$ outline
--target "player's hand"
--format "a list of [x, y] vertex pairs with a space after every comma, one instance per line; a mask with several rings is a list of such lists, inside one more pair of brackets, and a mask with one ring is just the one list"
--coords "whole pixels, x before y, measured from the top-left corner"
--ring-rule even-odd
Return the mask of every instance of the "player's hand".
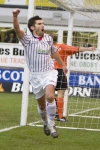
[[13, 11], [12, 14], [13, 12], [13, 17], [17, 17], [19, 15], [20, 11], [20, 9], [16, 8], [18, 9], [13, 10]]
[[88, 51], [95, 51], [97, 49], [94, 47], [90, 47], [89, 46]]
[[65, 75], [67, 74], [68, 70], [66, 66], [63, 66], [62, 68]]

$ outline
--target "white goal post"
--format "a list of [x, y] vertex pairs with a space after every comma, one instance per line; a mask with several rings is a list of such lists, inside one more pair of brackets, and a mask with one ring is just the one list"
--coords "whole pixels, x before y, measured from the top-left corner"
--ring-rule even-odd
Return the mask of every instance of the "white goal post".
[[[24, 73], [24, 77], [23, 86], [22, 101], [21, 116], [20, 125], [22, 126], [26, 125], [27, 120], [28, 108], [28, 101], [29, 87], [29, 70], [27, 65], [25, 62]], [[34, 11], [35, 5], [34, 7], [35, 3], [35, 0], [29, 0], [28, 11], [28, 19], [32, 17], [34, 15]], [[27, 27], [27, 33], [31, 32], [29, 31]], [[27, 76], [27, 81], [26, 79]]]

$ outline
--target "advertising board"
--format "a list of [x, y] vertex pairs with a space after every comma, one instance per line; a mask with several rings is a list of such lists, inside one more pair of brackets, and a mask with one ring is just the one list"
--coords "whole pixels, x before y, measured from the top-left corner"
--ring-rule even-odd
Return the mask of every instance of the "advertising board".
[[10, 44], [6, 43], [8, 44], [0, 44], [0, 66], [7, 67], [20, 67], [21, 68], [22, 67], [23, 68], [25, 63], [24, 52], [24, 50], [22, 46], [18, 44]]
[[[81, 53], [77, 53], [71, 56], [70, 70], [72, 71], [89, 72], [93, 72], [97, 73], [100, 72], [100, 50], [96, 50], [95, 52], [89, 52], [87, 51], [82, 53], [81, 51]], [[24, 52], [23, 46], [19, 44], [0, 44], [0, 66], [9, 67], [17, 67], [24, 68], [25, 63]]]
[[[81, 73], [71, 72], [70, 76], [69, 85], [69, 95], [76, 96], [85, 97], [100, 98], [100, 75], [96, 74], [89, 74]], [[24, 71], [25, 70], [21, 69], [16, 68], [18, 69], [5, 68], [1, 68], [0, 71], [0, 92], [22, 92], [23, 90], [23, 83]], [[32, 92], [32, 88], [30, 84], [29, 88], [29, 92]]]

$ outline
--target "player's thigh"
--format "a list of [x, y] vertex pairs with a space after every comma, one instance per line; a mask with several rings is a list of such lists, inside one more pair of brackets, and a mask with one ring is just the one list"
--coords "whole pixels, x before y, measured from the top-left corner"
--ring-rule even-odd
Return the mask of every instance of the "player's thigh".
[[50, 84], [46, 86], [45, 91], [46, 100], [49, 102], [53, 102], [55, 95], [54, 97], [55, 93], [54, 95], [55, 91], [55, 86], [51, 84]]

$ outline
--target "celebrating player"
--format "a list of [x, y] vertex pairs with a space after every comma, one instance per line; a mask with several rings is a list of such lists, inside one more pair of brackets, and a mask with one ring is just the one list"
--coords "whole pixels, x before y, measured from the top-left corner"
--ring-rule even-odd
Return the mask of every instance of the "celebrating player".
[[43, 125], [44, 132], [46, 135], [50, 135], [50, 132], [53, 138], [57, 138], [58, 137], [58, 133], [56, 128], [55, 126], [55, 122], [56, 104], [54, 98], [55, 98], [54, 94], [55, 88], [57, 81], [57, 76], [58, 72], [54, 68], [53, 59], [52, 61], [51, 56], [58, 61], [61, 65], [65, 74], [67, 73], [67, 69], [64, 63], [60, 57], [56, 49], [53, 44], [53, 40], [52, 37], [47, 34], [44, 33], [44, 24], [42, 18], [38, 17], [40, 16], [35, 16], [29, 19], [28, 22], [28, 27], [30, 31], [30, 33], [32, 34], [28, 35], [21, 30], [19, 25], [18, 18], [18, 14], [21, 12], [19, 11], [21, 10], [17, 9], [13, 11], [13, 21], [14, 29], [17, 35], [25, 50], [25, 56], [26, 62], [30, 71], [30, 82], [33, 88], [33, 92], [37, 100], [38, 104], [38, 112], [40, 115], [43, 121], [44, 127]]
[[[57, 105], [57, 112], [58, 110], [57, 119], [59, 121], [65, 121], [63, 122], [67, 121], [65, 117], [63, 115], [63, 111], [64, 99], [64, 95], [65, 91], [68, 87], [67, 86], [67, 80], [66, 76], [63, 72], [62, 66], [55, 60], [54, 64], [54, 68], [58, 71], [58, 76], [56, 89], [58, 93], [57, 102], [56, 101]], [[67, 57], [74, 54], [79, 52], [90, 51], [94, 51], [95, 49], [95, 47], [87, 47], [89, 48], [81, 47], [76, 47], [70, 46], [63, 44], [57, 44], [57, 36], [53, 35], [52, 38], [53, 36], [54, 45], [57, 47], [58, 51], [59, 54], [61, 58], [64, 62], [67, 67]]]

